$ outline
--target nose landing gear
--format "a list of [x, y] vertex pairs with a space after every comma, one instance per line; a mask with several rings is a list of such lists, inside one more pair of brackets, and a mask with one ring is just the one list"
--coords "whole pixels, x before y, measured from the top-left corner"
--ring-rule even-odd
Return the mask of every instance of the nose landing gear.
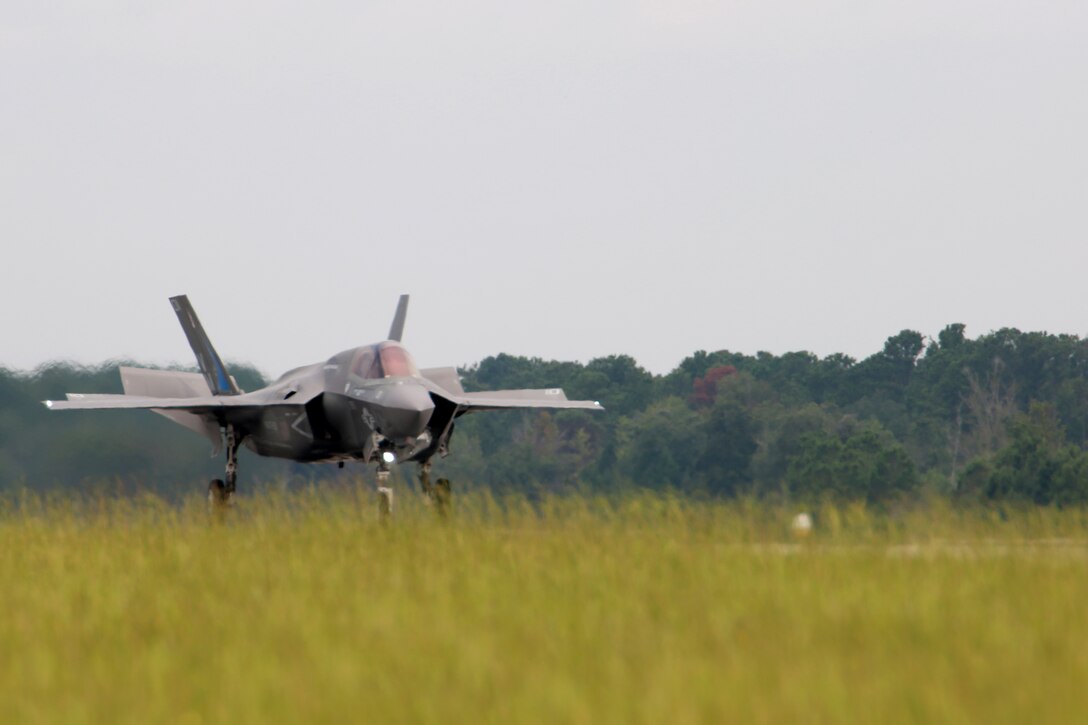
[[392, 488], [388, 485], [390, 474], [390, 470], [388, 464], [383, 461], [379, 463], [377, 474], [377, 487], [379, 520], [384, 523], [388, 522], [392, 515], [394, 504], [394, 493]]

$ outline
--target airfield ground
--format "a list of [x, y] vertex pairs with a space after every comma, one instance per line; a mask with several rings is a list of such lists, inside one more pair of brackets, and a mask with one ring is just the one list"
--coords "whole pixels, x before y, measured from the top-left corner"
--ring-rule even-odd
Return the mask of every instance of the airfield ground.
[[959, 512], [938, 503], [890, 515], [856, 507], [818, 512], [813, 534], [798, 542], [787, 526], [795, 511], [742, 503], [708, 503], [656, 495], [497, 502], [483, 495], [461, 497], [450, 519], [442, 523], [414, 497], [400, 496], [395, 524], [379, 526], [370, 492], [312, 490], [244, 498], [224, 522], [211, 521], [201, 500], [176, 508], [153, 498], [77, 502], [28, 496], [6, 502], [0, 514], [0, 715], [4, 722], [265, 722], [269, 721], [638, 722], [1072, 722], [1088, 711], [1088, 520], [1085, 511], [1024, 510]]

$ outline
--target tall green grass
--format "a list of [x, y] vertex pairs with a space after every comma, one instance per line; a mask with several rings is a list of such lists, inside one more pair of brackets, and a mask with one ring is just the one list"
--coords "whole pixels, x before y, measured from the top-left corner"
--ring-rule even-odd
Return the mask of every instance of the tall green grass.
[[20, 496], [0, 503], [0, 719], [6, 722], [526, 721], [565, 722], [972, 722], [1073, 721], [1088, 711], [1088, 520], [1083, 510], [958, 510], [940, 502], [888, 514], [858, 506], [817, 510], [815, 532], [801, 541], [792, 537], [788, 523], [796, 510], [742, 502], [723, 503], [649, 494], [497, 499], [483, 493], [460, 496], [447, 520], [402, 491], [392, 525], [381, 525], [371, 490], [313, 488], [245, 497], [224, 517], [211, 516], [200, 499], [175, 507], [151, 496], [131, 500]]

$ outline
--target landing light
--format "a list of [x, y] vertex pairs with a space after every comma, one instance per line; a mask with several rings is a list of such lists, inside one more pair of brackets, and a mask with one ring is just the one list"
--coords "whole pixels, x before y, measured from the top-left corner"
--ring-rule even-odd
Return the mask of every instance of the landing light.
[[382, 461], [387, 464], [393, 463], [397, 459], [394, 453], [390, 451], [384, 451], [381, 455]]

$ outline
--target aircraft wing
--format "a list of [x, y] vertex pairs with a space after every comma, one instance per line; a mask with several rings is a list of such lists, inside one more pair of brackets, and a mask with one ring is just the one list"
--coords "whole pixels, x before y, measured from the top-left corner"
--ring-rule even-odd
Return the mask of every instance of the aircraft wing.
[[536, 390], [532, 389], [490, 391], [465, 393], [459, 396], [458, 404], [469, 409], [520, 409], [528, 408], [604, 410], [598, 401], [568, 400], [560, 388]]
[[256, 408], [261, 406], [241, 396], [206, 396], [179, 398], [168, 398], [138, 395], [112, 394], [80, 394], [68, 393], [66, 401], [43, 401], [46, 407], [53, 410], [88, 409], [146, 409], [181, 410], [197, 413], [213, 413], [227, 409]]
[[[81, 394], [69, 393], [64, 401], [42, 401], [49, 410], [90, 410], [147, 409], [159, 414], [207, 438], [212, 445], [213, 456], [222, 451], [221, 426], [226, 424], [249, 425], [259, 419], [260, 413], [270, 404], [246, 394], [234, 396], [209, 394], [180, 397], [165, 397], [135, 394]], [[277, 407], [292, 404], [279, 401]], [[161, 371], [141, 371], [152, 375]], [[185, 373], [175, 375], [190, 375]]]

